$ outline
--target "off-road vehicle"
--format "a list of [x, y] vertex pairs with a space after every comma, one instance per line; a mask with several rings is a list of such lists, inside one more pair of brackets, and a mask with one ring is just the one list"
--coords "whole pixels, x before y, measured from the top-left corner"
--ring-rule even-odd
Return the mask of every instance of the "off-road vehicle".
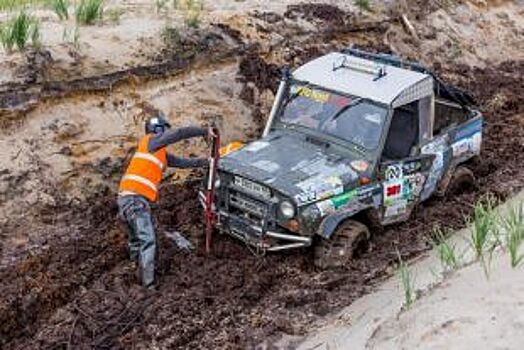
[[251, 246], [264, 251], [276, 251], [314, 245], [315, 263], [324, 267], [345, 264], [370, 237], [370, 224], [381, 226], [407, 220], [417, 204], [436, 194], [444, 194], [450, 187], [473, 181], [473, 174], [467, 163], [480, 153], [483, 118], [480, 112], [473, 109], [474, 101], [467, 93], [445, 84], [421, 64], [404, 61], [395, 56], [370, 53], [354, 49], [347, 49], [317, 58], [293, 71], [284, 74], [262, 138], [221, 158], [219, 163], [215, 203], [217, 217], [216, 228], [240, 239]]

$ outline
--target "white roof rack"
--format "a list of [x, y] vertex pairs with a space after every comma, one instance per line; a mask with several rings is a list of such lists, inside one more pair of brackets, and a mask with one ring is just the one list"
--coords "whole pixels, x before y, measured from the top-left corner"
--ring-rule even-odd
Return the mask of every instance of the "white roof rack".
[[307, 63], [295, 70], [292, 75], [294, 79], [306, 82], [335, 91], [372, 100], [381, 103], [396, 106], [402, 105], [433, 94], [433, 78], [427, 74], [384, 64], [379, 64], [373, 61], [337, 52], [322, 56]]

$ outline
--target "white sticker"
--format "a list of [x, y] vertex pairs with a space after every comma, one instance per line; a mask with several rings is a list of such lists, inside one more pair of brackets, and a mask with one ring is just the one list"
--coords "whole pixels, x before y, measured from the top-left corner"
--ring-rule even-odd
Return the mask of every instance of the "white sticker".
[[260, 141], [256, 141], [246, 146], [244, 149], [251, 152], [257, 152], [263, 149], [270, 145], [269, 144], [268, 142]]
[[393, 205], [386, 207], [385, 213], [385, 217], [397, 216], [403, 214], [407, 213], [407, 201], [405, 200], [398, 200], [400, 201], [396, 201]]
[[402, 164], [392, 164], [394, 165], [389, 165], [386, 169], [385, 174], [385, 178], [387, 181], [400, 179], [403, 177], [403, 173]]
[[320, 212], [322, 216], [324, 216], [334, 212], [335, 210], [335, 208], [331, 200], [327, 200], [320, 202], [316, 205]]
[[381, 122], [381, 115], [377, 113], [373, 113], [375, 114], [366, 114], [364, 117], [366, 120], [375, 124], [380, 124]]

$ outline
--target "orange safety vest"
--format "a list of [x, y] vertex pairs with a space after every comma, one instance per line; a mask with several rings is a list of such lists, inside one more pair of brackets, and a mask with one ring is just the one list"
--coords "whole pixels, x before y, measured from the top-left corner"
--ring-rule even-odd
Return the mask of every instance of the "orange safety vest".
[[119, 194], [136, 194], [141, 195], [153, 202], [157, 201], [158, 197], [158, 186], [162, 179], [163, 170], [167, 167], [167, 152], [165, 147], [160, 149], [153, 153], [149, 152], [148, 147], [151, 135], [145, 135], [140, 141], [137, 150], [133, 156], [120, 183]]

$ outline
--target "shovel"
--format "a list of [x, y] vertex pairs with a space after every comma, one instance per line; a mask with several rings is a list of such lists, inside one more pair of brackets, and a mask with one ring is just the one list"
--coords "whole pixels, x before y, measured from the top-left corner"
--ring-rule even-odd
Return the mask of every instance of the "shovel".
[[190, 241], [183, 236], [180, 232], [176, 231], [164, 231], [165, 236], [172, 240], [175, 245], [180, 249], [187, 252], [193, 251], [194, 247]]

